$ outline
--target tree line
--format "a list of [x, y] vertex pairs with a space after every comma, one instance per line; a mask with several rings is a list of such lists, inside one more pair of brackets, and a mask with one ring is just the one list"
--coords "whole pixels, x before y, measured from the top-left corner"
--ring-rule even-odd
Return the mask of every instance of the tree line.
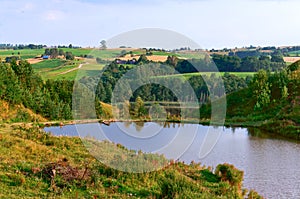
[[[46, 46], [48, 45], [40, 44], [0, 44], [0, 49], [11, 49], [15, 50], [30, 49], [40, 49], [48, 47]], [[82, 47], [76, 46], [74, 46], [71, 44], [67, 45], [59, 45], [54, 48], [80, 48]]]
[[41, 49], [46, 47], [46, 45], [38, 44], [40, 45], [31, 44], [25, 45], [27, 44], [15, 44], [17, 45], [9, 44], [0, 44], [0, 49], [11, 49], [15, 50], [30, 49]]
[[49, 48], [45, 49], [44, 55], [48, 55], [49, 56], [53, 59], [57, 58], [59, 56], [63, 56], [68, 60], [74, 60], [75, 57], [72, 52], [64, 52], [64, 50], [60, 48]]
[[0, 99], [4, 100], [8, 102], [12, 105], [22, 104], [36, 113], [41, 115], [51, 120], [70, 119], [72, 118], [71, 107], [72, 99], [73, 81], [63, 80], [54, 81], [52, 80], [47, 80], [45, 83], [40, 76], [34, 72], [31, 65], [26, 61], [22, 61], [16, 62], [14, 59], [10, 64], [0, 63], [0, 87], [1, 85], [0, 94]]
[[211, 60], [207, 54], [204, 59], [193, 59], [187, 60], [179, 59], [175, 56], [168, 56], [166, 63], [174, 66], [177, 71], [181, 73], [206, 72], [218, 72], [216, 71], [225, 72], [256, 72], [262, 69], [266, 70], [275, 71], [282, 70], [286, 65], [281, 55], [277, 54], [271, 57], [271, 56], [266, 55], [258, 57], [254, 56], [247, 56], [241, 59], [241, 58], [235, 55], [233, 56], [213, 54]]

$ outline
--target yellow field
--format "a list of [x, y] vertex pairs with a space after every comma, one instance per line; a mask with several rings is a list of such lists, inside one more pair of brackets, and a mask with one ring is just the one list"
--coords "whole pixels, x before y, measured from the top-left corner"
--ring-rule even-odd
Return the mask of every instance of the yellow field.
[[293, 63], [299, 60], [300, 60], [300, 57], [284, 57], [284, 61], [287, 62]]
[[[166, 61], [168, 56], [164, 55], [148, 55], [146, 56], [149, 61], [160, 62], [164, 62]], [[127, 55], [123, 57], [119, 57], [120, 60], [125, 60], [125, 61], [134, 59], [138, 60], [140, 56], [141, 55], [136, 55], [132, 56], [129, 54], [127, 54]]]

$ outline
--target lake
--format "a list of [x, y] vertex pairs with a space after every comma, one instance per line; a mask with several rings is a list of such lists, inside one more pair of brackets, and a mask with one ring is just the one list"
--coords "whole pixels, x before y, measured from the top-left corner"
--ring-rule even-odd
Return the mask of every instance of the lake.
[[[87, 124], [68, 125], [61, 127], [46, 127], [44, 130], [58, 136], [79, 136], [83, 137], [90, 136], [100, 140], [109, 140], [115, 143], [119, 143], [130, 149], [141, 150], [145, 152], [158, 153], [162, 153], [168, 158], [176, 159], [189, 163], [192, 161], [199, 162], [203, 165], [215, 167], [221, 163], [228, 163], [232, 164], [239, 169], [244, 171], [244, 187], [248, 189], [254, 189], [260, 194], [267, 198], [300, 198], [300, 144], [298, 143], [272, 137], [267, 134], [261, 133], [253, 129], [239, 128], [212, 127], [194, 124], [160, 123], [148, 122], [144, 123], [140, 122], [136, 123], [132, 122], [115, 122], [108, 125], [95, 123]], [[207, 139], [207, 135], [212, 135], [212, 139]]]

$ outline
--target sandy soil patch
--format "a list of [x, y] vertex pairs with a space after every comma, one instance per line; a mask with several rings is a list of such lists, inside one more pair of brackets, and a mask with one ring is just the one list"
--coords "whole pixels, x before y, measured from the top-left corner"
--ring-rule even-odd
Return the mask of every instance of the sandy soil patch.
[[75, 56], [74, 59], [77, 60], [85, 60], [86, 58]]
[[35, 64], [40, 62], [44, 60], [41, 58], [30, 58], [26, 60], [31, 64]]
[[284, 57], [284, 61], [286, 62], [290, 62], [293, 63], [299, 60], [300, 60], [300, 57]]

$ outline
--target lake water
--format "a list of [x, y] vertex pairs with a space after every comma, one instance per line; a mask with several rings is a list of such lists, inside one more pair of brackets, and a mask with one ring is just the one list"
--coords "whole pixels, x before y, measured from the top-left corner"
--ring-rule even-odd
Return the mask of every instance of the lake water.
[[[68, 125], [61, 127], [46, 127], [44, 131], [49, 132], [55, 135], [72, 136], [90, 136], [100, 140], [109, 140], [115, 143], [119, 143], [130, 149], [141, 150], [145, 152], [152, 152], [163, 153], [167, 158], [178, 159], [187, 163], [192, 161], [199, 162], [203, 165], [216, 167], [218, 164], [227, 162], [244, 171], [244, 187], [255, 190], [266, 198], [300, 198], [300, 144], [295, 142], [275, 138], [271, 138], [265, 134], [260, 133], [244, 128], [211, 127], [194, 124], [156, 123], [151, 122], [141, 123], [116, 122], [109, 125], [95, 123], [91, 124], [86, 124]], [[212, 135], [212, 139], [206, 139], [208, 135]], [[204, 151], [203, 146], [207, 148]], [[202, 149], [202, 156], [200, 152]]]

